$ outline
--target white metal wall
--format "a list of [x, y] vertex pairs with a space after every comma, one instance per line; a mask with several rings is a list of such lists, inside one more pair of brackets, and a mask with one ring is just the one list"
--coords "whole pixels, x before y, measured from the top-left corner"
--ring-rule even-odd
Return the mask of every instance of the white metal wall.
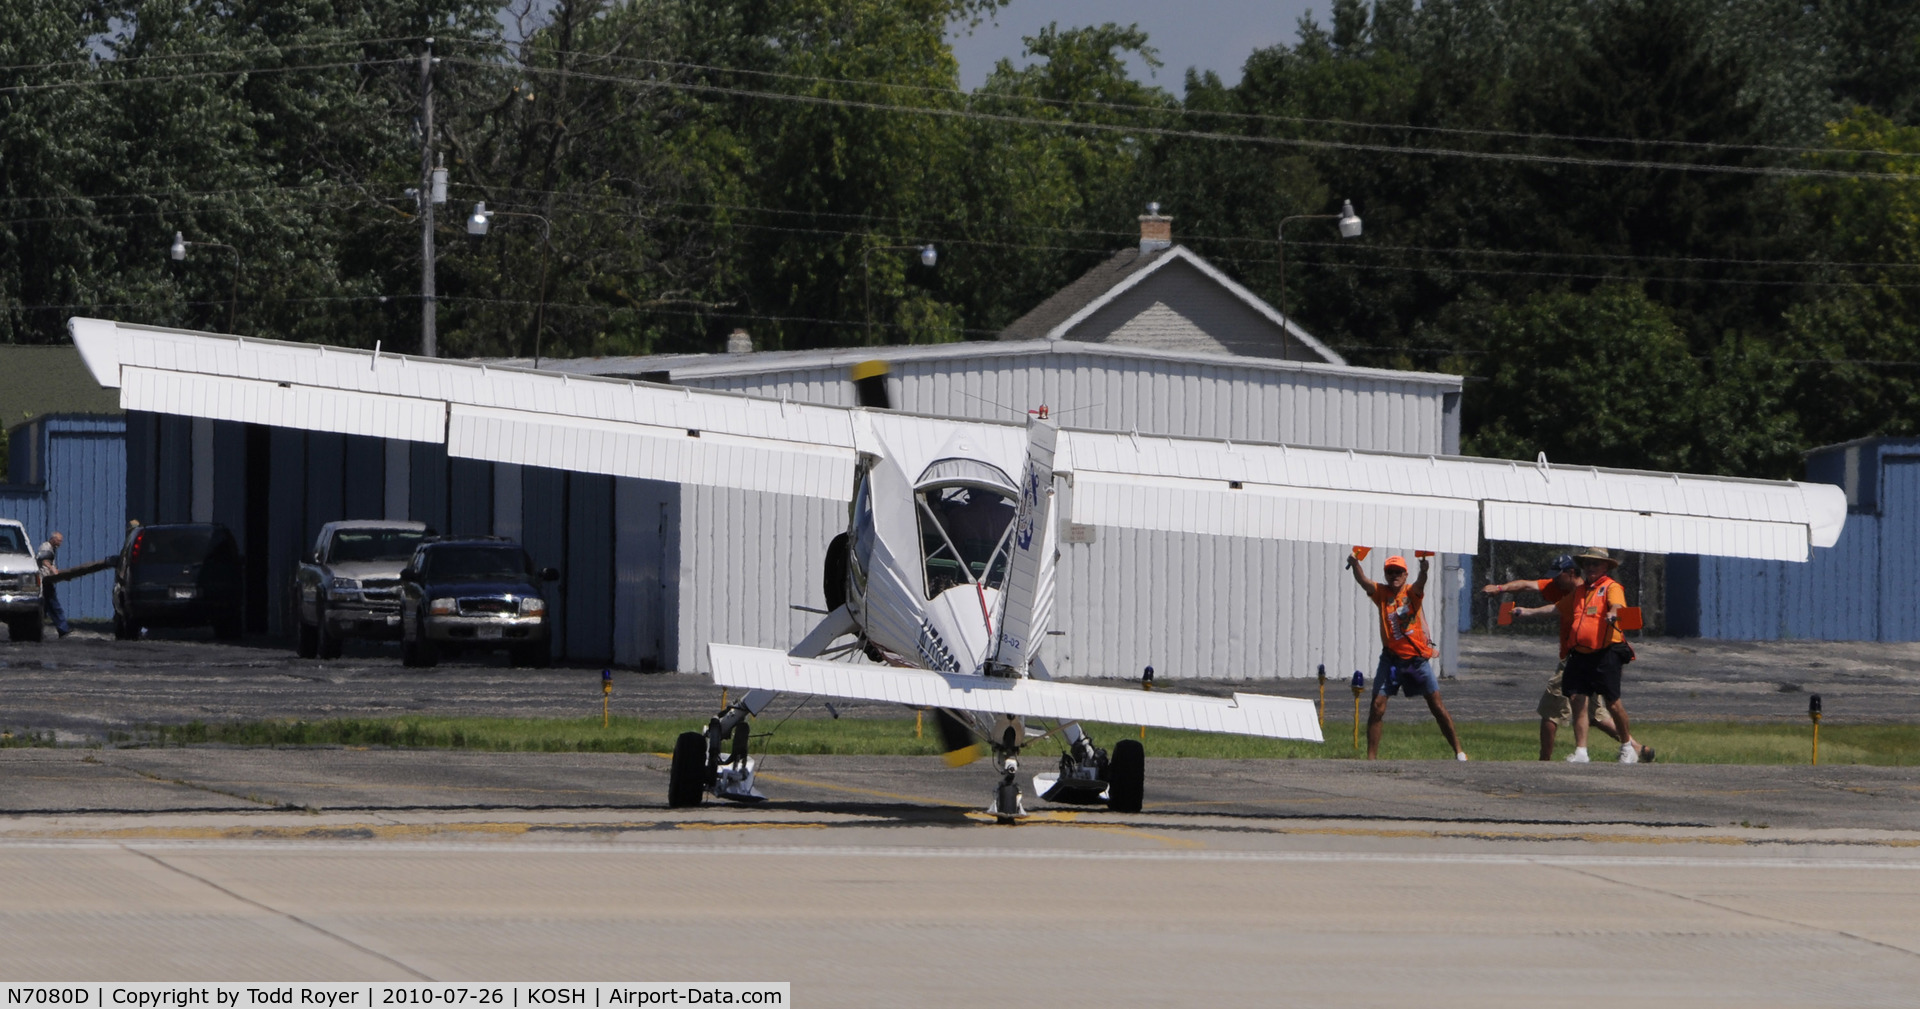
[[[1324, 662], [1332, 679], [1362, 668], [1370, 679], [1379, 649], [1376, 612], [1343, 569], [1341, 548], [1301, 543], [1102, 529], [1091, 544], [1064, 544], [1055, 627], [1042, 654], [1058, 675], [1135, 677], [1150, 663], [1158, 676], [1254, 679], [1310, 676]], [[1044, 403], [1066, 427], [1422, 453], [1445, 453], [1445, 398], [1458, 384], [1361, 370], [1337, 372], [1167, 360], [1059, 350], [1052, 353], [894, 361], [889, 382], [896, 408], [919, 413], [996, 420], [1016, 419]], [[845, 524], [845, 507], [793, 497], [684, 488], [679, 572], [678, 669], [708, 671], [707, 641], [786, 648], [818, 618], [789, 608], [792, 602], [818, 606], [824, 549]], [[856, 401], [845, 368], [816, 366], [751, 375], [675, 378], [684, 384], [812, 403], [847, 405]], [[1428, 624], [1445, 659], [1453, 655], [1451, 569], [1435, 563], [1428, 596]], [[1370, 575], [1388, 553], [1414, 550], [1375, 545]]]

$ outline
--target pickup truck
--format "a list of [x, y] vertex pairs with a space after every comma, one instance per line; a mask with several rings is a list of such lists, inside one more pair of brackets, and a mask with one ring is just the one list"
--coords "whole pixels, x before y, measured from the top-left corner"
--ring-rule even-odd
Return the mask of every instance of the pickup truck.
[[23, 525], [17, 521], [0, 519], [0, 617], [4, 617], [12, 642], [41, 641], [43, 622], [41, 578], [31, 542]]
[[291, 595], [297, 632], [296, 653], [303, 658], [337, 659], [346, 638], [395, 640], [401, 636], [400, 573], [421, 543], [433, 534], [423, 523], [370, 520], [330, 522], [322, 527], [309, 553], [295, 573]]
[[558, 580], [556, 568], [535, 569], [524, 548], [510, 540], [477, 537], [424, 542], [402, 573], [402, 661], [407, 667], [434, 666], [444, 654], [505, 648], [515, 665], [543, 667], [549, 665], [549, 606], [542, 584]]

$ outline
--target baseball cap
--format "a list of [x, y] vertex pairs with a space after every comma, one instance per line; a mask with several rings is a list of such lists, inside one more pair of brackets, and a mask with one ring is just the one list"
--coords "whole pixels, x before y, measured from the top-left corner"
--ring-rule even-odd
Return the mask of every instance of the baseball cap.
[[1563, 553], [1554, 559], [1550, 567], [1547, 577], [1551, 578], [1563, 571], [1577, 568], [1573, 555]]
[[1400, 555], [1394, 555], [1388, 557], [1384, 563], [1383, 568], [1392, 568], [1397, 567], [1404, 571], [1409, 569], [1405, 558]]

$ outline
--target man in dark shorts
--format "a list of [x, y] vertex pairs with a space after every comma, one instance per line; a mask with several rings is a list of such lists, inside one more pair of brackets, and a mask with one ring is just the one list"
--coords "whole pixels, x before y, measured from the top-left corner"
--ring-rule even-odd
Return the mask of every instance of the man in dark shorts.
[[[1585, 582], [1572, 554], [1562, 554], [1553, 562], [1547, 578], [1536, 580], [1523, 579], [1486, 586], [1483, 591], [1489, 595], [1532, 590], [1540, 591], [1548, 604], [1537, 607], [1515, 607], [1512, 617], [1519, 619], [1552, 616], [1557, 617], [1560, 643], [1558, 664], [1538, 702], [1540, 747], [1539, 760], [1551, 761], [1558, 729], [1571, 723], [1572, 704], [1563, 689], [1563, 677], [1570, 652], [1574, 607]], [[1604, 706], [1591, 705], [1589, 725], [1600, 729], [1609, 736], [1624, 742]], [[1633, 741], [1641, 761], [1651, 762], [1655, 756], [1653, 748]]]
[[1374, 583], [1361, 569], [1355, 558], [1350, 555], [1346, 563], [1356, 581], [1379, 608], [1382, 651], [1376, 670], [1367, 732], [1369, 760], [1377, 759], [1387, 699], [1397, 692], [1424, 697], [1441, 731], [1460, 762], [1469, 759], [1459, 743], [1453, 722], [1440, 697], [1437, 678], [1428, 660], [1434, 653], [1422, 612], [1430, 561], [1423, 557], [1419, 560], [1420, 573], [1417, 583], [1408, 585], [1406, 560], [1398, 555], [1387, 558], [1384, 567], [1385, 583]]
[[1618, 761], [1624, 764], [1639, 763], [1639, 754], [1632, 740], [1628, 716], [1620, 700], [1622, 668], [1633, 656], [1616, 621], [1626, 604], [1624, 589], [1609, 574], [1620, 563], [1603, 548], [1590, 548], [1575, 556], [1586, 584], [1574, 594], [1569, 652], [1562, 689], [1571, 700], [1576, 749], [1566, 760], [1576, 763], [1588, 762], [1588, 706], [1594, 694], [1604, 702], [1621, 740]]

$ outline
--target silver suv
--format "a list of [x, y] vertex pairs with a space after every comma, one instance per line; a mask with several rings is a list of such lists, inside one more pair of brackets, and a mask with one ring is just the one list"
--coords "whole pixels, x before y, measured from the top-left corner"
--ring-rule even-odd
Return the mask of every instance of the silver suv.
[[23, 525], [17, 521], [0, 518], [0, 617], [4, 617], [11, 639], [16, 642], [41, 640], [43, 623], [40, 573], [29, 537]]
[[346, 638], [394, 640], [401, 636], [400, 572], [432, 530], [422, 523], [369, 520], [331, 522], [323, 526], [310, 553], [295, 573], [292, 595], [298, 632], [296, 653], [303, 658], [337, 659]]

